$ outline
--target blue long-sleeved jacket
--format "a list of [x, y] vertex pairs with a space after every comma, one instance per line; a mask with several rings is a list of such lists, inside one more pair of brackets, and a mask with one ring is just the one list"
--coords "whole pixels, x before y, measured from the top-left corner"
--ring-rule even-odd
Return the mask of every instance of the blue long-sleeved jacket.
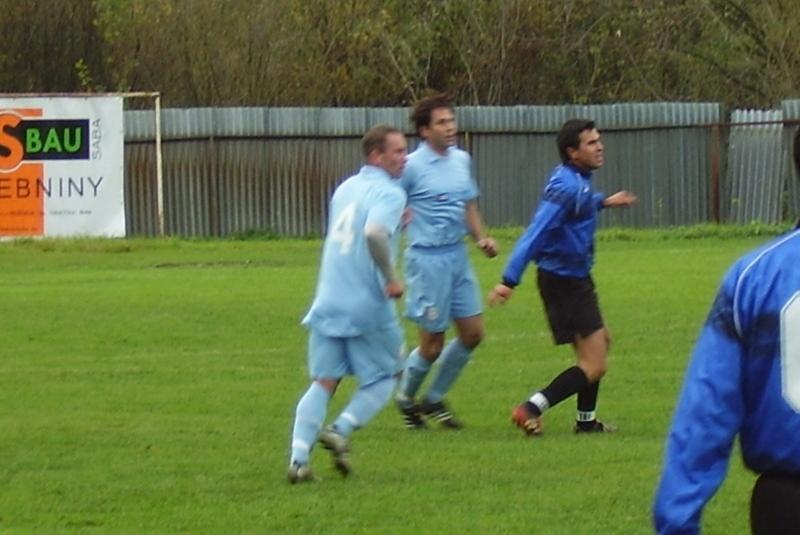
[[653, 508], [654, 525], [659, 535], [695, 535], [699, 533], [702, 509], [724, 480], [734, 440], [738, 433], [744, 464], [756, 473], [768, 472], [800, 474], [800, 268], [800, 230], [796, 230], [742, 257], [725, 276], [696, 345], [667, 440], [664, 465]]
[[503, 283], [511, 287], [518, 285], [529, 262], [535, 262], [539, 268], [559, 275], [573, 277], [588, 277], [594, 261], [594, 236], [597, 224], [597, 212], [603, 208], [604, 194], [594, 191], [590, 173], [582, 172], [570, 164], [561, 164], [554, 169], [547, 183], [541, 200], [526, 231], [517, 242], [503, 273]]

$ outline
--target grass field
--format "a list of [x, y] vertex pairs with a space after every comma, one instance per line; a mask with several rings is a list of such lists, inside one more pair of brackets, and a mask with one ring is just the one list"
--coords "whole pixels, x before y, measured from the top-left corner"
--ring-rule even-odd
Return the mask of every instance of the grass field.
[[[661, 462], [663, 443], [688, 356], [722, 274], [736, 256], [768, 239], [767, 235], [680, 239], [612, 231], [599, 244], [595, 275], [602, 306], [614, 338], [609, 374], [601, 386], [599, 415], [620, 427], [619, 433], [603, 436], [573, 436], [574, 399], [547, 412], [543, 438], [528, 440], [508, 422], [511, 408], [573, 361], [570, 349], [552, 345], [530, 275], [507, 307], [486, 310], [487, 337], [448, 399], [468, 426], [461, 431], [406, 432], [392, 407], [353, 437], [355, 475], [345, 481], [336, 474], [324, 449], [313, 452], [312, 461], [322, 483], [292, 486], [284, 480], [294, 405], [306, 387], [305, 332], [298, 323], [311, 299], [319, 257], [319, 241], [49, 240], [0, 243], [2, 306], [0, 374], [0, 533], [253, 534], [455, 533], [640, 534], [650, 531], [650, 508]], [[746, 533], [749, 492], [753, 478], [735, 457], [726, 483], [706, 510], [704, 534]], [[504, 252], [498, 259], [473, 258], [485, 292], [497, 281], [514, 238], [510, 231], [498, 233]], [[348, 382], [329, 408], [333, 416], [352, 390]], [[415, 331], [405, 323], [410, 347]]]

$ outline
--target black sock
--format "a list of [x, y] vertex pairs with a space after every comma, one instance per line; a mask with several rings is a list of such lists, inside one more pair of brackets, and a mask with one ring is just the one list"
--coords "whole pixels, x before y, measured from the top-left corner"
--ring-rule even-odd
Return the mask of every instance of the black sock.
[[600, 381], [599, 380], [594, 383], [588, 385], [577, 393], [577, 410], [580, 412], [593, 412], [596, 408]]
[[581, 368], [574, 366], [565, 370], [560, 374], [545, 388], [540, 392], [548, 399], [551, 408], [565, 399], [585, 389], [589, 384], [587, 377]]
[[541, 416], [541, 411], [539, 407], [535, 404], [530, 401], [527, 401], [523, 404], [527, 407], [528, 412], [534, 416]]
[[599, 388], [599, 381], [595, 381], [577, 393], [577, 412], [576, 419], [578, 427], [588, 430], [594, 427], [597, 423], [595, 412]]

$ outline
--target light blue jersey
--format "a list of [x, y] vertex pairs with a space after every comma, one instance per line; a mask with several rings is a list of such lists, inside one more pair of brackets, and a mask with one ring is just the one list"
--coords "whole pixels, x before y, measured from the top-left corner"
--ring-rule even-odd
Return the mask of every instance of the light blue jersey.
[[408, 158], [401, 184], [408, 194], [408, 205], [412, 211], [411, 220], [406, 229], [408, 247], [404, 256], [406, 283], [406, 316], [428, 332], [444, 332], [452, 319], [469, 317], [482, 313], [482, 307], [477, 280], [468, 259], [464, 238], [469, 232], [466, 222], [466, 208], [468, 203], [476, 199], [479, 192], [472, 174], [471, 156], [457, 147], [448, 147], [447, 156], [443, 156], [432, 149], [427, 142], [422, 142]]
[[392, 257], [396, 256], [398, 228], [407, 197], [396, 181], [381, 168], [365, 165], [357, 174], [345, 180], [335, 191], [330, 203], [328, 224], [315, 298], [302, 324], [328, 337], [353, 337], [372, 331], [389, 327], [398, 322], [394, 301], [385, 295], [386, 282], [369, 252], [365, 236], [365, 226], [369, 223], [378, 223], [387, 229], [392, 236]]
[[699, 534], [702, 509], [722, 483], [727, 470], [734, 438], [738, 433], [744, 464], [755, 473], [800, 474], [800, 231], [796, 230], [739, 259], [725, 276], [695, 348], [667, 441], [663, 471], [654, 505], [654, 521], [658, 534]]
[[449, 147], [447, 156], [443, 156], [434, 151], [427, 142], [423, 142], [409, 155], [401, 182], [408, 195], [408, 204], [412, 211], [411, 221], [406, 229], [409, 247], [437, 247], [450, 245], [460, 242], [468, 232], [465, 220], [466, 204], [479, 196], [478, 186], [473, 178], [471, 157], [467, 152], [456, 147]]

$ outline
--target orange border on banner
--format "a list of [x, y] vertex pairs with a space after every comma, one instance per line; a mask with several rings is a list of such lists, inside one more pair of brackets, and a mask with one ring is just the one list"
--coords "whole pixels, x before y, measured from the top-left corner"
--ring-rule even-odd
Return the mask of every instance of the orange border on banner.
[[[22, 164], [12, 171], [0, 172], [0, 236], [39, 236], [44, 235], [44, 196], [37, 194], [36, 190], [38, 181], [44, 178], [44, 165], [40, 163]], [[42, 109], [6, 109], [0, 111], [0, 116], [9, 112], [13, 113], [21, 117], [40, 117], [44, 114]]]

